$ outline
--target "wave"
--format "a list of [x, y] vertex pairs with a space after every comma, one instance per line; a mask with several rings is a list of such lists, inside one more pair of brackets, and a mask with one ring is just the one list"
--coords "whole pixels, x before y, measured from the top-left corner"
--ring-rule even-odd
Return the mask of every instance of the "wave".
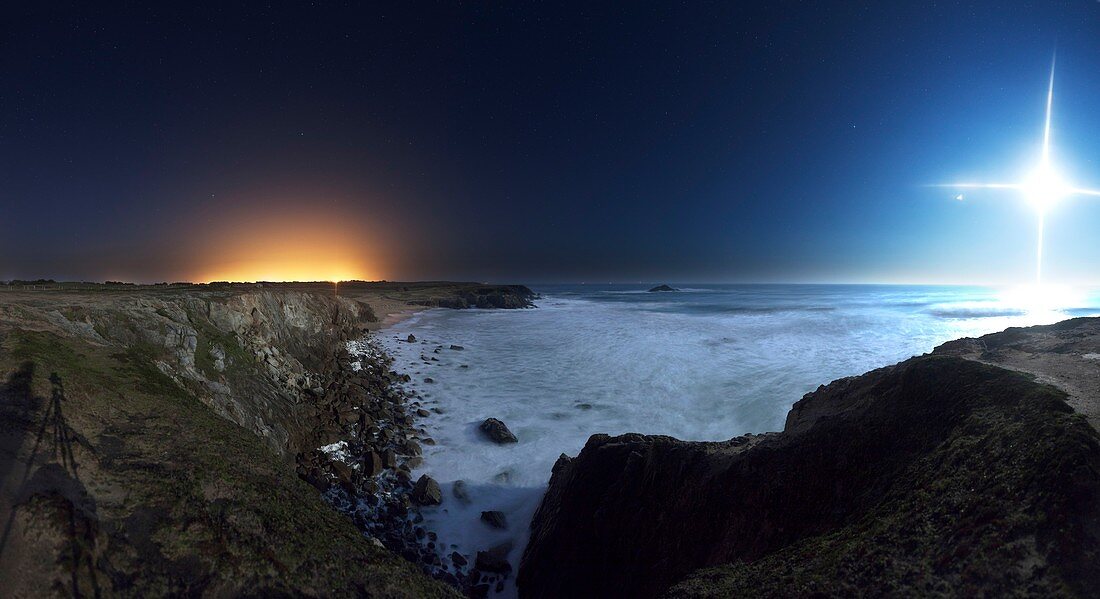
[[926, 310], [927, 313], [938, 318], [953, 319], [987, 318], [1004, 317], [1015, 317], [1026, 316], [1030, 311], [1021, 308], [1003, 307], [983, 307], [975, 306], [971, 307], [963, 306], [954, 307], [945, 306], [941, 307], [934, 307]]

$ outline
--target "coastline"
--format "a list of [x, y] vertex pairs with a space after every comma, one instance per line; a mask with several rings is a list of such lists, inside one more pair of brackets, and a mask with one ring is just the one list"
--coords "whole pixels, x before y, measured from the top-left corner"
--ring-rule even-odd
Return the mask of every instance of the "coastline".
[[[63, 413], [75, 466], [61, 478], [32, 454], [13, 454], [11, 464], [26, 464], [30, 490], [3, 479], [0, 507], [12, 506], [17, 542], [53, 543], [69, 534], [21, 504], [26, 496], [86, 505], [81, 526], [121, 529], [120, 536], [96, 537], [78, 560], [82, 589], [110, 588], [109, 572], [142, 572], [141, 590], [166, 591], [171, 562], [155, 554], [136, 562], [125, 559], [142, 540], [119, 522], [156, 517], [151, 529], [176, 540], [172, 556], [196, 555], [205, 590], [228, 592], [250, 585], [272, 546], [280, 563], [295, 564], [273, 583], [281, 588], [370, 589], [378, 595], [452, 596], [456, 588], [478, 596], [502, 589], [509, 595], [525, 569], [518, 552], [531, 555], [524, 595], [572, 579], [575, 592], [592, 591], [586, 569], [601, 569], [598, 553], [576, 562], [577, 547], [602, 547], [643, 576], [665, 562], [646, 563], [664, 541], [631, 536], [655, 522], [668, 521], [667, 539], [690, 528], [696, 534], [680, 544], [706, 551], [699, 513], [733, 521], [763, 508], [735, 505], [745, 493], [700, 507], [678, 501], [676, 490], [690, 486], [694, 502], [730, 486], [712, 475], [735, 468], [739, 489], [770, 489], [758, 474], [802, 464], [800, 456], [850, 451], [849, 459], [815, 464], [789, 485], [814, 484], [814, 493], [838, 493], [836, 513], [862, 514], [869, 506], [849, 502], [844, 490], [880, 485], [845, 465], [860, 464], [859, 456], [889, 456], [891, 451], [860, 449], [908, 440], [899, 455], [929, 450], [923, 443], [959, 435], [945, 423], [975, 418], [973, 429], [994, 436], [976, 447], [959, 439], [945, 450], [978, 464], [992, 463], [971, 447], [1009, 448], [1043, 467], [995, 470], [1001, 482], [1042, 475], [1046, 497], [1085, 493], [1052, 513], [1087, 520], [1094, 479], [1062, 477], [1067, 470], [1047, 459], [1090, 466], [1096, 437], [1078, 427], [1060, 395], [1000, 372], [1005, 368], [1028, 371], [1040, 381], [1074, 381], [1069, 407], [1094, 406], [1100, 379], [1100, 319], [1079, 319], [944, 343], [930, 356], [836, 380], [786, 410], [789, 431], [716, 442], [680, 441], [661, 435], [590, 436], [588, 448], [553, 469], [552, 493], [542, 494], [549, 470], [536, 456], [563, 444], [561, 423], [573, 423], [588, 433], [644, 421], [607, 420], [608, 411], [626, 402], [570, 392], [594, 387], [591, 380], [565, 380], [545, 362], [571, 364], [545, 349], [564, 346], [579, 324], [610, 316], [618, 330], [651, 332], [621, 321], [622, 312], [582, 312], [569, 317], [553, 300], [522, 318], [508, 314], [434, 312], [409, 326], [417, 339], [394, 338], [404, 323], [434, 304], [371, 303], [366, 292], [348, 296], [251, 287], [239, 290], [114, 290], [109, 294], [40, 293], [0, 300], [0, 362], [10, 372], [2, 407], [17, 414], [23, 451], [36, 445], [33, 434]], [[12, 561], [24, 551], [19, 546], [1, 555], [0, 574], [18, 576], [18, 589], [69, 576], [65, 563]], [[724, 580], [788, 584], [769, 575], [769, 564], [802, 566], [778, 553], [738, 553], [758, 565], [721, 574]], [[797, 498], [770, 515], [773, 529], [816, 531], [834, 512], [806, 516]], [[677, 568], [660, 573], [660, 585], [684, 582], [691, 592], [713, 590], [707, 574], [682, 577], [712, 563], [676, 554]], [[635, 359], [638, 345], [599, 330], [577, 343], [590, 356], [605, 356], [622, 346], [622, 360]], [[1016, 409], [1032, 409], [1013, 395], [1023, 389], [1044, 403], [1040, 412], [1020, 413], [1047, 428], [1040, 439], [1056, 450], [1027, 453], [1035, 427], [1014, 426]], [[519, 445], [495, 445], [476, 429], [486, 417], [504, 419], [521, 440]], [[532, 538], [517, 505], [519, 494], [532, 492], [541, 500], [539, 534]], [[839, 529], [866, 550], [922, 564], [856, 529]], [[972, 478], [924, 467], [918, 474], [934, 481], [942, 477], [965, 498]], [[212, 554], [182, 531], [207, 521], [221, 552]], [[470, 543], [439, 524], [448, 509], [456, 526], [481, 527], [484, 542]], [[921, 410], [946, 387], [959, 399], [929, 406], [947, 417], [923, 418]], [[586, 538], [587, 501], [596, 497], [601, 530]], [[669, 476], [659, 488], [619, 494], [620, 489]], [[659, 362], [676, 374], [676, 390], [687, 383], [682, 362]], [[998, 495], [998, 514], [1020, 509], [1012, 495]], [[103, 488], [121, 488], [141, 502], [121, 504]], [[918, 538], [929, 551], [941, 552], [943, 534]], [[702, 328], [683, 333], [705, 348], [713, 347], [697, 331], [715, 328], [700, 320]], [[886, 486], [898, 472], [889, 459], [877, 470]], [[690, 482], [675, 475], [696, 459], [701, 467]], [[508, 515], [509, 530], [493, 528], [492, 509]], [[666, 421], [645, 420], [650, 430], [677, 433]], [[817, 585], [834, 584], [827, 571], [808, 571]], [[532, 388], [501, 385], [518, 372]], [[768, 541], [767, 551], [787, 551], [781, 535]], [[519, 534], [525, 542], [505, 545], [486, 541]], [[660, 344], [662, 361], [685, 346]], [[297, 554], [340, 556], [323, 565]], [[295, 513], [315, 524], [308, 530], [295, 529]], [[1067, 539], [1064, 547], [1089, 549], [1088, 540]], [[632, 381], [638, 374], [618, 367], [616, 380]], [[818, 422], [848, 428], [812, 433]], [[534, 345], [516, 344], [517, 325]], [[47, 555], [56, 546], [44, 545], [25, 555]], [[898, 430], [897, 435], [867, 436], [867, 430]], [[995, 535], [976, 539], [998, 546], [1006, 539]], [[713, 408], [689, 411], [716, 421]], [[151, 467], [173, 476], [140, 477]], [[542, 404], [535, 387], [558, 400]], [[43, 411], [52, 395], [61, 411]], [[654, 498], [643, 506], [631, 504], [639, 495]], [[897, 522], [924, 517], [924, 507]], [[621, 544], [645, 550], [628, 556]], [[469, 481], [464, 498], [455, 481]], [[589, 369], [606, 373], [608, 362]]]
[[[431, 475], [424, 473], [424, 448], [436, 445], [425, 420], [441, 411], [412, 384], [412, 372], [396, 366], [394, 357], [383, 346], [382, 337], [392, 336], [394, 326], [423, 311], [437, 308], [422, 306], [402, 309], [383, 318], [379, 326], [345, 343], [347, 349], [334, 376], [335, 380], [360, 378], [378, 384], [372, 393], [382, 399], [381, 404], [370, 404], [359, 418], [359, 426], [354, 432], [299, 459], [301, 476], [315, 485], [335, 510], [346, 515], [368, 537], [417, 566], [428, 576], [454, 587], [471, 596], [484, 596], [491, 589], [502, 590], [507, 572], [482, 572], [477, 568], [484, 565], [478, 556], [479, 551], [451, 546], [424, 518], [421, 510], [451, 503], [459, 496], [444, 491]], [[425, 340], [393, 341], [421, 346]]]
[[[475, 337], [481, 341], [472, 341], [469, 335], [472, 329], [483, 331], [490, 328], [498, 328], [497, 322], [523, 322], [525, 329], [541, 317], [552, 318], [561, 327], [570, 327], [570, 321], [559, 320], [562, 315], [552, 308], [554, 301], [551, 295], [540, 314], [531, 314], [534, 320], [526, 318], [515, 320], [516, 315], [495, 315], [451, 314], [442, 311], [425, 317], [423, 322], [414, 323], [405, 330], [398, 322], [395, 327], [387, 328], [382, 334], [388, 339], [395, 337], [405, 338], [406, 333], [414, 332], [418, 343], [408, 345], [403, 341], [397, 341], [392, 345], [406, 354], [406, 360], [395, 359], [395, 369], [403, 362], [413, 367], [402, 370], [411, 375], [419, 383], [425, 374], [434, 378], [433, 383], [418, 387], [431, 393], [430, 399], [441, 401], [438, 405], [448, 413], [440, 418], [435, 425], [451, 429], [451, 434], [456, 432], [454, 422], [456, 418], [468, 424], [474, 422], [474, 418], [501, 417], [521, 436], [521, 446], [508, 449], [515, 454], [529, 454], [535, 449], [530, 443], [535, 440], [524, 434], [523, 425], [519, 427], [504, 413], [506, 405], [501, 405], [499, 409], [482, 407], [472, 411], [466, 406], [478, 397], [478, 389], [465, 386], [455, 386], [456, 377], [481, 379], [488, 376], [480, 389], [490, 392], [500, 400], [500, 395], [487, 388], [502, 381], [492, 371], [514, 367], [516, 362], [506, 360], [504, 355], [494, 354], [487, 361], [483, 350], [499, 343], [491, 343], [489, 337]], [[504, 504], [486, 505], [484, 499], [487, 493], [492, 493], [491, 487], [483, 486], [486, 481], [473, 481], [477, 489], [476, 507], [473, 513], [463, 513], [450, 492], [449, 481], [469, 479], [455, 470], [449, 470], [455, 460], [447, 458], [447, 464], [437, 477], [442, 488], [443, 506], [431, 509], [439, 511], [449, 508], [455, 526], [462, 525], [485, 528], [477, 519], [477, 510], [497, 510]], [[497, 450], [473, 431], [473, 437], [452, 435], [449, 439], [443, 433], [439, 437], [440, 444], [428, 451], [438, 451], [461, 447], [460, 455], [470, 451], [480, 454]], [[525, 346], [511, 343], [517, 331], [509, 329], [511, 336], [506, 340], [499, 335], [490, 338], [498, 342], [510, 352], [523, 352]], [[600, 342], [596, 351], [606, 353], [610, 347], [623, 342], [610, 336], [600, 335], [594, 338]], [[600, 405], [596, 403], [595, 411], [573, 412], [569, 411], [569, 401], [564, 401], [560, 411], [586, 418], [599, 415]], [[527, 520], [515, 518], [509, 512], [508, 519], [512, 529], [526, 535]], [[603, 535], [597, 538], [585, 539], [585, 543], [602, 543], [613, 544], [617, 542], [615, 535]], [[522, 393], [515, 395], [516, 390], [528, 388], [523, 386], [506, 385], [509, 389], [504, 395], [511, 394], [531, 402], [531, 395]], [[452, 354], [445, 348], [450, 341], [465, 345], [466, 352]], [[473, 552], [491, 549], [493, 544], [486, 543], [478, 546], [464, 544], [464, 549]], [[508, 582], [516, 580], [514, 573], [521, 557], [513, 552], [510, 556], [513, 569]], [[587, 421], [589, 434], [604, 430], [598, 421]], [[787, 414], [798, 395], [790, 396], [784, 393], [788, 400], [782, 413]], [[743, 449], [751, 446], [759, 440], [778, 433], [767, 433], [751, 438], [753, 443], [745, 443]], [[469, 370], [451, 370], [461, 362], [472, 360]], [[568, 387], [559, 389], [559, 394], [571, 398], [575, 396]], [[849, 375], [842, 374], [835, 377], [817, 379], [815, 386], [824, 381], [839, 379]], [[554, 576], [555, 570], [544, 563], [540, 569], [546, 571], [548, 576]], [[926, 345], [918, 354], [929, 350], [941, 341]], [[548, 408], [541, 405], [527, 404], [531, 410]], [[859, 376], [873, 369], [862, 369], [853, 376]], [[431, 456], [425, 456], [427, 467], [433, 463]], [[550, 477], [551, 469], [548, 465], [545, 469], [545, 476]], [[543, 342], [553, 344], [560, 340], [552, 338]], [[442, 348], [442, 353], [432, 353], [432, 348]], [[546, 417], [554, 416], [555, 411], [546, 411]], [[585, 397], [582, 401], [593, 402], [593, 398]], [[625, 504], [619, 507], [625, 511], [630, 510]], [[688, 514], [681, 514], [682, 519], [692, 517]], [[561, 449], [569, 453], [575, 454], [575, 450]], [[882, 361], [880, 365], [893, 363], [893, 361]], [[515, 550], [524, 551], [521, 543]], [[776, 431], [780, 428], [757, 429]], [[444, 424], [448, 418], [452, 420], [451, 424]], [[508, 470], [502, 466], [501, 475]], [[474, 458], [478, 456], [467, 456], [460, 459]], [[463, 398], [456, 405], [455, 398]], [[734, 429], [729, 434], [741, 432]], [[546, 479], [539, 482], [545, 486]], [[427, 521], [433, 520], [429, 513]], [[490, 476], [498, 470], [491, 470]], [[429, 431], [436, 427], [429, 426]], [[466, 468], [466, 475], [471, 470]], [[652, 518], [659, 518], [655, 513]], [[959, 336], [946, 337], [951, 339]], [[579, 588], [572, 591], [580, 592]]]
[[[285, 592], [391, 596], [456, 596], [455, 587], [425, 577], [415, 555], [403, 555], [362, 534], [364, 521], [343, 517], [322, 495], [372, 496], [394, 517], [409, 514], [409, 473], [422, 441], [413, 415], [420, 407], [388, 389], [399, 376], [389, 370], [386, 357], [366, 350], [353, 357], [347, 347], [384, 320], [372, 312], [370, 298], [397, 296], [393, 302], [373, 302], [393, 310], [390, 322], [421, 309], [407, 304], [462, 294], [478, 297], [517, 293], [511, 288], [459, 283], [419, 284], [349, 284], [337, 297], [326, 284], [248, 284], [159, 286], [63, 284], [49, 290], [13, 291], [0, 295], [0, 362], [8, 381], [0, 387], [0, 415], [11, 425], [0, 433], [0, 508], [11, 513], [0, 559], [0, 576], [22, 595], [59, 584], [75, 593], [118, 592], [118, 580], [132, 580], [125, 589], [151, 595], [209, 593]], [[56, 509], [78, 513], [78, 526], [94, 536], [77, 539], [50, 514]], [[342, 443], [359, 445], [358, 460], [329, 459]], [[135, 550], [155, 533], [173, 542], [157, 551]], [[36, 434], [52, 427], [65, 433], [48, 443]], [[415, 523], [406, 521], [397, 536], [416, 538]], [[54, 560], [50, 556], [72, 554], [72, 560]], [[93, 531], [118, 530], [107, 536]]]
[[438, 309], [431, 307], [410, 305], [401, 301], [382, 298], [365, 300], [379, 318], [377, 322], [369, 324], [367, 328], [373, 332], [381, 333], [406, 320], [416, 314], [427, 310]]
[[347, 340], [338, 378], [362, 378], [381, 383], [372, 393], [382, 399], [387, 409], [371, 404], [354, 433], [314, 451], [305, 461], [308, 465], [303, 477], [314, 482], [332, 507], [348, 516], [362, 532], [423, 570], [425, 574], [473, 596], [483, 596], [511, 585], [518, 562], [518, 552], [510, 564], [505, 554], [490, 562], [486, 556], [495, 547], [461, 547], [450, 542], [424, 518], [423, 510], [459, 508], [454, 502], [463, 500], [460, 490], [438, 483], [425, 466], [425, 451], [436, 445], [428, 419], [444, 412], [437, 399], [431, 398], [419, 384], [433, 380], [408, 365], [400, 366], [385, 345], [393, 343], [416, 348], [425, 363], [431, 363], [446, 345], [437, 340], [397, 338], [395, 329], [418, 314], [443, 309], [440, 305], [411, 305], [394, 300], [365, 300], [380, 317], [360, 338]]

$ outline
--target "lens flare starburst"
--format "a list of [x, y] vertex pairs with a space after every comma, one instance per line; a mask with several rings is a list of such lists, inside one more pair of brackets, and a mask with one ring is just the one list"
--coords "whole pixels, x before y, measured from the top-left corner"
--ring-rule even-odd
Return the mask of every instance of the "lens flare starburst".
[[[1036, 285], [1040, 285], [1042, 274], [1043, 242], [1045, 217], [1048, 211], [1065, 198], [1077, 195], [1100, 196], [1100, 190], [1096, 190], [1078, 187], [1067, 181], [1051, 161], [1051, 120], [1053, 101], [1055, 63], [1052, 59], [1046, 103], [1045, 119], [1039, 164], [1025, 177], [1015, 183], [985, 183], [965, 182], [935, 185], [938, 187], [948, 187], [958, 189], [982, 188], [987, 189], [1005, 189], [1018, 191], [1036, 210], [1038, 218], [1038, 229], [1036, 263]], [[960, 201], [964, 197], [960, 194], [954, 197]]]

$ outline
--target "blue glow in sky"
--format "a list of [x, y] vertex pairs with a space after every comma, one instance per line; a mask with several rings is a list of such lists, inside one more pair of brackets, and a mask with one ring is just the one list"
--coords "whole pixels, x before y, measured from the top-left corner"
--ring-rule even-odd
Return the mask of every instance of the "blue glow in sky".
[[[1035, 212], [1025, 201], [999, 190], [968, 190], [965, 201], [927, 184], [964, 180], [1017, 181], [1034, 167], [1040, 144], [1051, 55], [1059, 53], [1052, 127], [1054, 158], [1066, 178], [1089, 188], [1100, 184], [1100, 2], [717, 3], [542, 6], [441, 5], [431, 10], [332, 3], [301, 7], [155, 6], [140, 8], [20, 5], [0, 29], [0, 277], [173, 279], [186, 276], [198, 252], [218, 252], [211, 229], [248, 231], [249, 222], [274, 210], [354, 224], [380, 275], [390, 279], [453, 278], [540, 281], [717, 281], [1025, 283], [1035, 276]], [[1098, 283], [1100, 198], [1074, 197], [1045, 214], [1044, 282]]]

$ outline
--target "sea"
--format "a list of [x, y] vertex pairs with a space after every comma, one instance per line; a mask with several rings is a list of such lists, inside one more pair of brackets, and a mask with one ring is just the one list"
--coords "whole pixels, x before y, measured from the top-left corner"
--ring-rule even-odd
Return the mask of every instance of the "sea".
[[[931, 351], [944, 341], [1000, 331], [1008, 327], [1052, 323], [1069, 317], [1100, 314], [1100, 290], [1056, 287], [1007, 289], [974, 287], [841, 285], [673, 285], [679, 292], [648, 292], [649, 285], [588, 285], [535, 286], [537, 308], [526, 310], [427, 310], [378, 332], [375, 339], [395, 360], [395, 369], [413, 377], [407, 388], [419, 394], [431, 415], [419, 421], [436, 445], [424, 445], [424, 462], [413, 475], [429, 474], [441, 484], [445, 501], [439, 506], [423, 510], [425, 528], [439, 535], [436, 544], [446, 564], [454, 550], [473, 558], [477, 551], [509, 543], [513, 571], [498, 596], [515, 596], [514, 575], [527, 540], [530, 520], [548, 484], [552, 467], [560, 455], [576, 455], [592, 434], [646, 433], [668, 435], [687, 440], [724, 440], [744, 434], [781, 430], [790, 405], [820, 385]], [[489, 417], [504, 421], [519, 443], [498, 445], [482, 436], [478, 425]], [[480, 520], [481, 511], [503, 512], [508, 528], [498, 530]], [[464, 481], [468, 503], [453, 496], [455, 481]]]

